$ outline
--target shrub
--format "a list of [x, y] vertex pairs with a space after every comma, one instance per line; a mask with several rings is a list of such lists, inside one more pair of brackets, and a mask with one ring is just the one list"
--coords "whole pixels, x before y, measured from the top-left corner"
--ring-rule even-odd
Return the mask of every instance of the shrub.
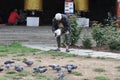
[[82, 28], [78, 26], [77, 22], [76, 21], [77, 16], [73, 15], [71, 16], [70, 17], [70, 21], [71, 27], [70, 40], [71, 45], [75, 45], [78, 41], [79, 37], [80, 39], [80, 34], [82, 30]]
[[90, 38], [86, 36], [84, 38], [83, 36], [82, 44], [84, 48], [91, 48], [92, 47], [92, 43]]
[[120, 50], [120, 42], [118, 40], [114, 39], [115, 40], [111, 40], [108, 44], [109, 48], [112, 50]]
[[[80, 37], [80, 34], [82, 30], [82, 28], [78, 26], [76, 19], [78, 17], [74, 15], [72, 15], [69, 17], [70, 19], [71, 30], [70, 35], [70, 45], [75, 45], [78, 41]], [[65, 41], [65, 37], [62, 36], [62, 43], [64, 46]]]
[[106, 39], [103, 28], [100, 28], [101, 24], [96, 24], [96, 23], [92, 25], [92, 36], [95, 41], [96, 41], [96, 45], [99, 47], [100, 47], [105, 44], [106, 40]]

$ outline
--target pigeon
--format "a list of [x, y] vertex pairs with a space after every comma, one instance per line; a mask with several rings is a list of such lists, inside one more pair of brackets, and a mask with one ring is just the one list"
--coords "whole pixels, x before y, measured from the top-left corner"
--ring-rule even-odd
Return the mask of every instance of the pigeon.
[[7, 60], [9, 61], [5, 61], [4, 64], [11, 64], [15, 62], [13, 61]]
[[63, 68], [66, 68], [69, 74], [70, 73], [71, 73], [73, 69], [76, 69], [77, 67], [77, 65], [73, 64], [69, 64], [71, 65], [67, 65]]
[[66, 70], [67, 68], [68, 73], [71, 73], [72, 71], [72, 66], [70, 65], [65, 66]]
[[56, 70], [58, 73], [61, 69], [62, 68], [58, 65], [56, 66], [55, 66], [53, 70]]
[[34, 68], [33, 69], [33, 70], [38, 71], [39, 68], [45, 68], [45, 66], [39, 66]]
[[44, 67], [40, 67], [40, 66], [32, 69], [36, 72], [38, 72], [43, 73], [47, 71], [48, 70]]
[[52, 68], [52, 69], [57, 71], [57, 72], [61, 70], [61, 67], [59, 65], [55, 64], [51, 65], [48, 66]]
[[1, 72], [5, 69], [2, 68], [0, 68], [0, 72]]
[[32, 61], [23, 61], [26, 65], [30, 67], [33, 63]]
[[8, 70], [11, 66], [11, 64], [5, 64], [5, 66]]
[[65, 74], [62, 70], [58, 76], [57, 80], [62, 80], [64, 78]]
[[15, 68], [16, 71], [18, 72], [22, 72], [24, 68], [23, 67], [23, 66], [16, 65]]
[[73, 69], [77, 69], [77, 65], [73, 64], [71, 64], [72, 68]]

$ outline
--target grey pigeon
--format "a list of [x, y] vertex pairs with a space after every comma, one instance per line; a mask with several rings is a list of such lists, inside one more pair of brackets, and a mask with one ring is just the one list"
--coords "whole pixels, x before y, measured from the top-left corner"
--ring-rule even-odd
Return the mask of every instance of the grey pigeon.
[[61, 70], [61, 68], [58, 64], [57, 66], [55, 66], [53, 70], [56, 70], [57, 72]]
[[33, 63], [33, 61], [23, 61], [27, 66], [31, 66]]
[[54, 65], [49, 65], [49, 67], [50, 67], [54, 70], [56, 66], [60, 66], [56, 64], [52, 64]]
[[63, 68], [66, 68], [69, 74], [70, 73], [71, 73], [73, 69], [76, 69], [78, 67], [74, 64], [69, 64], [71, 65], [67, 65]]
[[52, 69], [57, 71], [57, 72], [61, 70], [61, 66], [60, 66], [56, 64], [52, 64], [54, 65], [50, 65], [48, 66], [52, 68]]
[[16, 71], [19, 72], [23, 71], [24, 67], [23, 69], [23, 66], [16, 65], [15, 68]]
[[5, 61], [4, 64], [11, 64], [15, 62], [13, 61], [7, 60], [9, 61]]
[[0, 72], [1, 72], [5, 69], [2, 68], [0, 68]]
[[77, 67], [77, 65], [73, 64], [72, 65], [71, 63], [72, 69], [76, 69]]
[[62, 80], [64, 78], [65, 74], [62, 70], [58, 76], [58, 79], [56, 80]]
[[48, 70], [44, 67], [40, 67], [40, 66], [32, 69], [36, 72], [38, 72], [43, 73], [47, 71]]
[[5, 66], [8, 70], [11, 66], [11, 64], [5, 64]]

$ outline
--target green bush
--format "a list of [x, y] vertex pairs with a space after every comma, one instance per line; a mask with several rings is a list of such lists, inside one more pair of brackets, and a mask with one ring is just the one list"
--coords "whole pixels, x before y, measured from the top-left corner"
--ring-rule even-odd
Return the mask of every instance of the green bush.
[[106, 39], [103, 28], [99, 28], [101, 27], [101, 24], [96, 24], [96, 23], [92, 25], [92, 36], [93, 38], [96, 42], [96, 46], [100, 47], [105, 44], [106, 40]]
[[79, 37], [80, 39], [80, 34], [82, 30], [82, 28], [78, 26], [77, 21], [76, 23], [77, 16], [73, 15], [71, 16], [70, 17], [70, 21], [71, 27], [70, 40], [71, 45], [75, 45], [78, 41]]
[[92, 47], [92, 43], [90, 38], [86, 36], [84, 38], [83, 36], [82, 44], [84, 48], [91, 48]]
[[120, 44], [119, 40], [113, 39], [115, 40], [111, 40], [108, 44], [109, 48], [112, 50], [120, 50]]

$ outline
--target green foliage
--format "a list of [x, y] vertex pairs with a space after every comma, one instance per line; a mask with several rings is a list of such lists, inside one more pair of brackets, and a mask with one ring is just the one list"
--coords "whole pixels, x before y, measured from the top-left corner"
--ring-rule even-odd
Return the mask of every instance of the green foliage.
[[77, 43], [80, 36], [80, 34], [82, 30], [82, 28], [78, 26], [77, 22], [76, 21], [77, 16], [73, 15], [71, 17], [70, 15], [70, 20], [71, 28], [70, 37], [70, 41], [71, 45], [75, 45]]
[[117, 28], [110, 26], [106, 26], [103, 28], [100, 27], [100, 25], [95, 23], [94, 25], [93, 23], [92, 30], [92, 34], [93, 38], [96, 42], [96, 44], [99, 48], [100, 47], [104, 45], [107, 45], [105, 46], [112, 50], [120, 50], [120, 45], [119, 40], [120, 42], [120, 35], [119, 37], [120, 33], [120, 29], [118, 28]]
[[105, 35], [103, 31], [103, 28], [100, 28], [101, 24], [96, 24], [96, 23], [92, 25], [92, 34], [93, 38], [96, 42], [96, 45], [99, 47], [105, 44], [106, 39]]
[[84, 48], [91, 48], [92, 47], [92, 43], [90, 38], [86, 36], [84, 38], [83, 36], [82, 44]]
[[113, 39], [115, 40], [111, 40], [108, 44], [109, 48], [112, 50], [120, 50], [120, 40], [119, 40]]
[[98, 76], [93, 79], [95, 80], [111, 80], [109, 78], [102, 76]]
[[102, 68], [97, 68], [93, 70], [96, 72], [104, 72], [106, 71]]

